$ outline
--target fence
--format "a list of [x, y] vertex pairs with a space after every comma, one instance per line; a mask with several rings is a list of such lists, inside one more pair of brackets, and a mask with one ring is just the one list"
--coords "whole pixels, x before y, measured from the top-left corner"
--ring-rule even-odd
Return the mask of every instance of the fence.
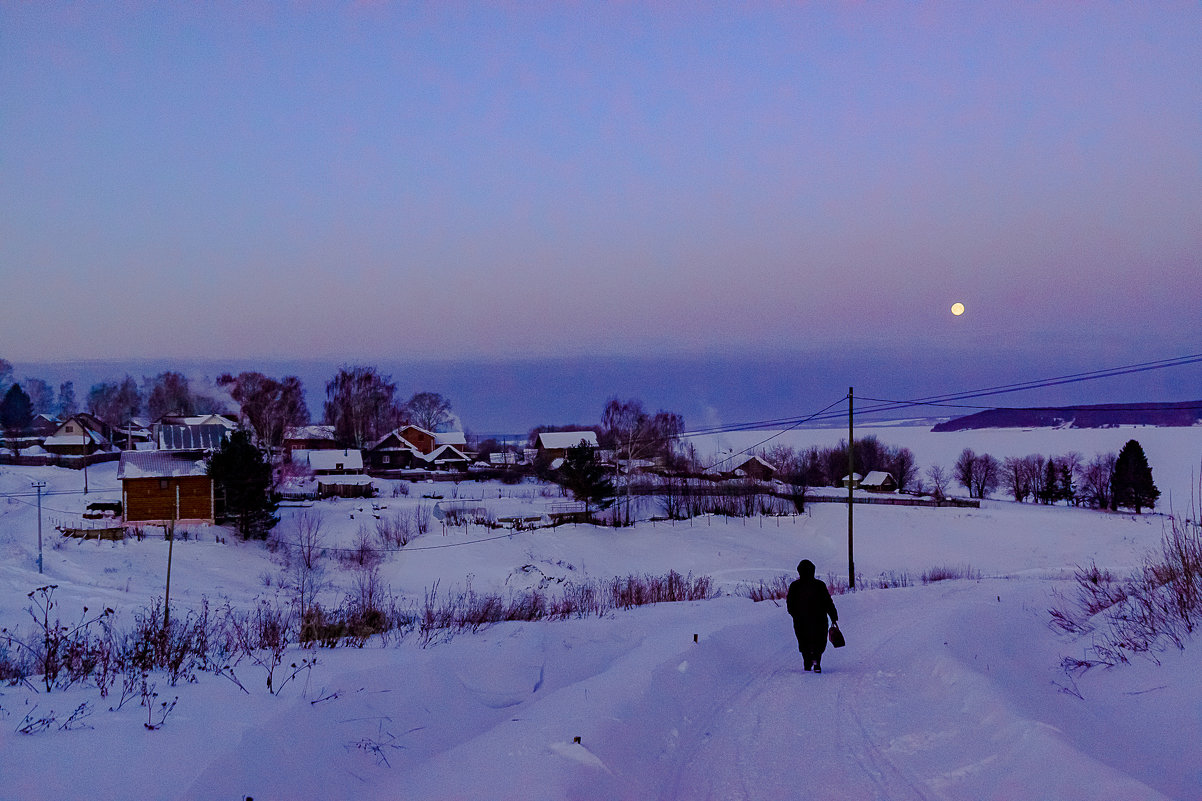
[[99, 463], [118, 461], [120, 457], [120, 452], [98, 452], [87, 456], [59, 455], [52, 454], [38, 455], [25, 455], [15, 456], [10, 453], [0, 453], [0, 465], [35, 467], [52, 466], [79, 469]]

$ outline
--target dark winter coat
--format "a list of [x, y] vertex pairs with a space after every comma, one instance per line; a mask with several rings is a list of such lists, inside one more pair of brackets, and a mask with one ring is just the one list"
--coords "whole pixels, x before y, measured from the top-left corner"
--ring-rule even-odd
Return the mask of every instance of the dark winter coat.
[[787, 610], [792, 617], [799, 648], [810, 660], [824, 653], [827, 639], [828, 617], [832, 623], [838, 621], [838, 614], [826, 584], [814, 577], [813, 566], [806, 560], [800, 569], [804, 571], [789, 587], [787, 597]]

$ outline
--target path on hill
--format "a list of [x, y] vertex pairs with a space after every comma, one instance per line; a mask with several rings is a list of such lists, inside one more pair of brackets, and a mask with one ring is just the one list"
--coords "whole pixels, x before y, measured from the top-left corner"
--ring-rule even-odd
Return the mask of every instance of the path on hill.
[[[838, 599], [850, 645], [837, 651], [828, 647], [821, 676], [804, 672], [785, 617], [778, 631], [761, 624], [732, 625], [711, 635], [684, 664], [663, 664], [648, 691], [647, 703], [675, 705], [672, 715], [659, 710], [652, 721], [675, 723], [668, 731], [643, 729], [607, 766], [634, 756], [628, 774], [615, 778], [616, 797], [635, 797], [639, 788], [655, 787], [657, 798], [749, 800], [813, 798], [913, 800], [1047, 798], [1065, 799], [1166, 798], [1151, 788], [1075, 748], [1069, 737], [1040, 717], [1041, 706], [1054, 721], [1054, 706], [1068, 701], [1044, 676], [1031, 676], [1037, 662], [1018, 645], [1040, 624], [1041, 607], [1021, 597], [997, 600], [985, 583], [943, 587], [939, 603], [931, 604], [931, 592], [885, 591]], [[1044, 695], [1015, 700], [1035, 687]], [[741, 683], [730, 682], [730, 676], [746, 676]]]

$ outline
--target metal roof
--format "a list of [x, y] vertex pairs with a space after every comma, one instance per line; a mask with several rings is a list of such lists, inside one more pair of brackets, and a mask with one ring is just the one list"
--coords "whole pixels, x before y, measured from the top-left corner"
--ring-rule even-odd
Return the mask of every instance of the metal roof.
[[159, 448], [163, 450], [218, 450], [228, 433], [228, 429], [223, 425], [160, 425], [158, 439]]
[[118, 480], [145, 478], [160, 478], [202, 476], [207, 475], [207, 465], [203, 459], [197, 459], [194, 453], [178, 453], [159, 449], [158, 451], [122, 451], [117, 473]]

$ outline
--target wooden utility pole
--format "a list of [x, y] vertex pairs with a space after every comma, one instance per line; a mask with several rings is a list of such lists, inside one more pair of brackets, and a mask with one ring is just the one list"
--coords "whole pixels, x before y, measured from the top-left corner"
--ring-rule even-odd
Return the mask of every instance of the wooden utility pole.
[[33, 482], [34, 487], [37, 491], [38, 525], [38, 567], [39, 575], [43, 573], [42, 527], [41, 498], [42, 490], [47, 484], [43, 481]]
[[853, 493], [855, 469], [854, 452], [854, 435], [853, 388], [849, 386], [848, 397], [849, 410], [848, 415], [849, 434], [848, 439], [848, 490], [847, 513], [849, 577], [848, 584], [850, 591], [855, 589], [854, 551], [853, 546]]
[[169, 547], [164, 606], [164, 631], [167, 630], [169, 622], [169, 603], [170, 583], [172, 559], [174, 539], [175, 523], [179, 516], [180, 498], [180, 492], [178, 480], [176, 482], [176, 499], [175, 512], [169, 526], [168, 536], [169, 540]]

